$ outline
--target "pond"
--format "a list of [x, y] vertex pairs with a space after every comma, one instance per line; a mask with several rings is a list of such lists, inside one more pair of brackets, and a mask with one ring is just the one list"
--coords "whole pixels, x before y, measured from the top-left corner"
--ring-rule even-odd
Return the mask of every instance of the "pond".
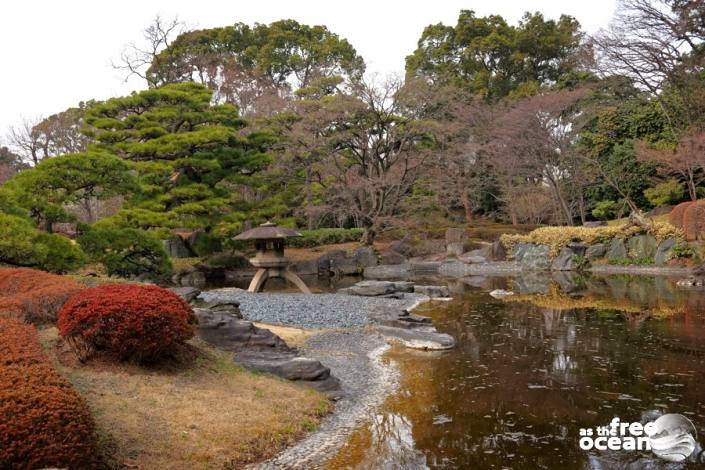
[[[395, 361], [402, 373], [400, 387], [365, 425], [356, 430], [342, 450], [328, 464], [328, 468], [381, 469], [510, 468], [583, 469], [642, 468], [702, 468], [700, 464], [669, 464], [647, 451], [583, 451], [579, 445], [579, 429], [607, 425], [616, 416], [624, 422], [646, 421], [662, 413], [681, 413], [695, 424], [701, 444], [705, 437], [705, 291], [679, 288], [668, 278], [614, 276], [610, 277], [534, 279], [480, 278], [473, 280], [451, 282], [455, 297], [452, 302], [428, 304], [423, 314], [432, 316], [438, 330], [452, 334], [459, 341], [456, 349], [446, 353], [429, 353], [393, 350], [387, 360]], [[518, 294], [501, 300], [488, 296], [490, 288], [507, 287]]]

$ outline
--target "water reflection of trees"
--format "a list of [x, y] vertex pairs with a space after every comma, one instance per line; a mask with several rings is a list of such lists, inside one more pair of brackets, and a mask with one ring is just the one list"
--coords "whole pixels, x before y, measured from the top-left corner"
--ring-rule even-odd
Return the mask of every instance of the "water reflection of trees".
[[373, 452], [367, 452], [362, 460], [356, 467], [357, 469], [392, 470], [424, 470], [429, 468], [424, 454], [416, 448], [412, 432], [412, 422], [404, 416], [394, 413], [383, 413], [373, 417], [370, 429], [372, 436], [372, 446]]
[[[644, 283], [625, 278], [614, 282], [592, 281], [592, 291], [569, 295], [560, 291], [559, 304], [545, 294], [530, 302], [518, 295], [508, 301], [492, 300], [486, 294], [471, 291], [462, 301], [439, 307], [432, 313], [440, 328], [459, 338], [458, 349], [428, 364], [428, 385], [416, 383], [416, 387], [434, 389], [433, 393], [408, 390], [409, 394], [427, 397], [430, 401], [423, 405], [415, 398], [413, 409], [397, 404], [394, 408], [412, 418], [417, 445], [426, 450], [431, 459], [447, 459], [455, 465], [501, 466], [509, 454], [521, 455], [551, 468], [587, 465], [587, 456], [577, 448], [577, 428], [601, 424], [614, 415], [637, 420], [644, 410], [659, 408], [672, 412], [702, 413], [701, 421], [705, 422], [705, 393], [705, 355], [696, 352], [705, 348], [694, 341], [705, 333], [704, 294], [676, 292], [670, 283], [652, 279]], [[422, 406], [453, 417], [452, 423], [436, 426], [428, 423]], [[669, 313], [649, 322], [656, 311]], [[424, 363], [414, 362], [415, 370]]]

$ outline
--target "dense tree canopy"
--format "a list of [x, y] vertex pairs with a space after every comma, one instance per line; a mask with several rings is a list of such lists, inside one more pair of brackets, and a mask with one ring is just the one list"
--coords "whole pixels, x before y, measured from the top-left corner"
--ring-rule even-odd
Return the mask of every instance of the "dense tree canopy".
[[281, 20], [268, 25], [256, 24], [251, 27], [242, 23], [224, 27], [184, 32], [155, 56], [146, 73], [146, 78], [151, 85], [158, 86], [170, 83], [192, 81], [206, 85], [213, 90], [217, 101], [237, 104], [245, 115], [283, 105], [283, 99], [299, 88], [305, 88], [321, 79], [337, 76], [352, 80], [360, 79], [365, 67], [364, 62], [348, 41], [331, 32], [324, 26], [310, 26], [301, 24], [293, 20]]
[[244, 122], [239, 118], [237, 108], [230, 104], [212, 105], [211, 100], [212, 93], [204, 86], [192, 83], [178, 83], [140, 92], [127, 97], [115, 98], [92, 107], [87, 113], [88, 135], [95, 140], [91, 149], [110, 153], [130, 162], [137, 173], [140, 189], [129, 201], [120, 217], [139, 220], [140, 227], [210, 227], [225, 214], [238, 210], [238, 204], [244, 200], [257, 184], [254, 174], [264, 169], [270, 159], [264, 151], [269, 137], [261, 133], [243, 133]]
[[479, 17], [471, 10], [462, 10], [455, 27], [441, 24], [431, 25], [426, 28], [418, 42], [418, 47], [406, 60], [406, 74], [427, 76], [435, 80], [451, 80], [489, 99], [497, 99], [512, 94], [522, 95], [535, 93], [541, 86], [553, 84], [573, 69], [581, 37], [579, 24], [573, 17], [563, 16], [557, 21], [547, 20], [539, 13], [527, 13], [517, 26], [510, 25], [499, 15]]

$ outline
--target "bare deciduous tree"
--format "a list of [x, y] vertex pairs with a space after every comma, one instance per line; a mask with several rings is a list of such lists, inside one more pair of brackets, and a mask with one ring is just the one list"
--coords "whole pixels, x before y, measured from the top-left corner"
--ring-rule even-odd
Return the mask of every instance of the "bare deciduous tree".
[[39, 118], [32, 120], [24, 118], [19, 126], [11, 126], [8, 131], [7, 139], [11, 149], [19, 155], [24, 162], [35, 165], [43, 159], [59, 155], [82, 152], [86, 150], [89, 140], [86, 136], [81, 133], [85, 103], [76, 108], [71, 108], [43, 119]]
[[615, 16], [608, 29], [602, 30], [591, 39], [597, 55], [598, 70], [607, 75], [621, 75], [631, 78], [637, 85], [651, 93], [664, 112], [675, 136], [699, 120], [705, 110], [705, 85], [700, 75], [705, 65], [703, 46], [705, 42], [705, 26], [702, 19], [705, 15], [705, 0], [620, 0]]
[[126, 82], [132, 75], [142, 78], [151, 86], [155, 86], [161, 81], [160, 77], [152, 76], [146, 72], [152, 64], [156, 56], [170, 45], [171, 41], [185, 30], [185, 24], [176, 17], [170, 20], [166, 20], [157, 15], [149, 26], [143, 30], [143, 44], [129, 43], [121, 53], [119, 62], [112, 64], [115, 69], [124, 71]]
[[573, 225], [574, 214], [567, 189], [578, 174], [575, 170], [577, 159], [573, 147], [581, 127], [580, 122], [581, 113], [577, 105], [586, 93], [585, 89], [540, 94], [521, 100], [501, 114], [495, 122], [493, 129], [494, 142], [492, 146], [495, 168], [505, 192], [518, 185], [525, 184], [531, 185], [544, 184], [550, 189], [562, 215], [564, 224]]
[[697, 187], [705, 181], [705, 130], [695, 127], [683, 133], [675, 149], [657, 149], [640, 142], [636, 147], [638, 159], [656, 163], [662, 171], [679, 176], [686, 184], [689, 196], [694, 201], [698, 199]]
[[432, 141], [440, 129], [434, 121], [409, 117], [404, 113], [414, 93], [403, 89], [403, 81], [396, 77], [384, 81], [355, 83], [350, 86], [351, 93], [325, 96], [317, 100], [303, 100], [295, 105], [299, 110], [298, 119], [287, 127], [285, 135], [291, 151], [298, 155], [300, 163], [308, 167], [312, 180], [325, 194], [322, 202], [327, 212], [339, 220], [352, 220], [355, 225], [366, 229], [363, 243], [372, 243], [378, 230], [385, 219], [395, 214], [401, 201], [410, 191], [428, 160], [434, 154]]

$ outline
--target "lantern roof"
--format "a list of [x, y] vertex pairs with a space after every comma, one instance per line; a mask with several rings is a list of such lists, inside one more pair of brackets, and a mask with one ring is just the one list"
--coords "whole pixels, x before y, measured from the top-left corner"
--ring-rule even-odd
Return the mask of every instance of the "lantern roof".
[[290, 237], [300, 237], [302, 234], [292, 229], [278, 226], [271, 222], [267, 222], [252, 229], [246, 231], [234, 237], [234, 240], [261, 240], [282, 239]]

